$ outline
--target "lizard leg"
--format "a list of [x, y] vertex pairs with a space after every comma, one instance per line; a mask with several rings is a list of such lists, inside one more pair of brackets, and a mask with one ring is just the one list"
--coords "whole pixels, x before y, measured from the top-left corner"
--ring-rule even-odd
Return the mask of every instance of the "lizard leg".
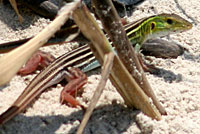
[[142, 67], [145, 72], [152, 72], [153, 71], [151, 66], [145, 63], [142, 56], [141, 51], [141, 45], [137, 43], [134, 48], [137, 55], [139, 61]]
[[138, 55], [138, 58], [141, 65], [144, 71], [147, 72], [153, 73], [154, 72], [157, 70], [155, 66], [153, 65], [147, 64], [142, 57], [142, 54], [140, 53], [136, 54]]
[[75, 98], [77, 95], [77, 94], [87, 82], [87, 75], [80, 70], [81, 69], [75, 68], [70, 68], [69, 71], [70, 75], [67, 75], [66, 80], [67, 78], [68, 83], [64, 88], [61, 93], [60, 97], [60, 101], [62, 104], [66, 103], [71, 106], [74, 107], [75, 107], [79, 106], [83, 108], [85, 107], [81, 105]]
[[26, 75], [34, 72], [39, 66], [44, 67], [48, 66], [55, 58], [56, 57], [54, 57], [50, 54], [39, 50], [39, 51], [36, 52], [28, 61], [24, 67], [19, 70], [18, 74], [22, 75]]

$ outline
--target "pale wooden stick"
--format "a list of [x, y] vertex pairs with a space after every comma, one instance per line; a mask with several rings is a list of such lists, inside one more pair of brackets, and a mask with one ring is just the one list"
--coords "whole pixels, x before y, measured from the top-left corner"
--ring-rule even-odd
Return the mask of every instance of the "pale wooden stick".
[[77, 134], [82, 134], [85, 127], [95, 107], [102, 93], [108, 79], [113, 65], [114, 54], [115, 53], [111, 52], [110, 53], [106, 55], [105, 54], [103, 67], [101, 75], [102, 77], [99, 83], [91, 100], [91, 102], [85, 113], [82, 121], [78, 129]]
[[42, 31], [32, 39], [23, 45], [17, 48], [4, 56], [0, 58], [0, 86], [5, 84], [11, 80], [11, 79], [17, 72], [25, 63], [32, 55], [34, 53], [45, 43], [46, 43], [51, 36], [58, 30], [59, 30], [61, 26], [65, 23], [68, 18], [73, 10], [79, 5], [80, 5], [80, 0], [76, 1], [69, 5], [65, 5], [63, 9], [64, 9], [64, 11], [60, 13], [60, 15], [51, 23]]

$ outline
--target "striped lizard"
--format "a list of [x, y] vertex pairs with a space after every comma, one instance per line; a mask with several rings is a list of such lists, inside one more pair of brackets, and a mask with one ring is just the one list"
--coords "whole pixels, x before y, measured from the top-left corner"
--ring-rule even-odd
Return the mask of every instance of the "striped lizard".
[[[77, 102], [71, 95], [72, 95], [87, 82], [87, 76], [81, 71], [87, 72], [98, 66], [91, 64], [94, 60], [95, 62], [95, 58], [90, 50], [89, 46], [84, 45], [72, 51], [61, 56], [56, 59], [35, 77], [18, 98], [7, 110], [0, 115], [0, 124], [4, 123], [12, 118], [22, 111], [30, 102], [49, 87], [59, 82], [65, 78], [70, 83], [66, 86], [61, 93], [61, 102], [70, 101], [71, 105], [75, 107], [78, 106], [83, 106]], [[144, 42], [149, 39], [157, 37], [165, 36], [172, 33], [177, 33], [182, 32], [188, 30], [192, 28], [192, 24], [186, 20], [177, 15], [173, 14], [161, 14], [159, 15], [151, 16], [140, 20], [136, 22], [125, 25], [124, 27], [127, 33], [128, 38], [134, 47], [136, 44], [137, 49], [139, 50]], [[73, 89], [74, 86], [78, 87], [77, 89]]]

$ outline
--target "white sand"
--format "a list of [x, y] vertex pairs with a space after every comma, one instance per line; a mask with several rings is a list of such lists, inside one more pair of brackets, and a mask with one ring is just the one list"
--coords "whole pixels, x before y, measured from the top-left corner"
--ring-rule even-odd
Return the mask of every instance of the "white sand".
[[[156, 66], [165, 70], [162, 75], [158, 76], [146, 73], [150, 83], [162, 105], [166, 108], [168, 115], [166, 116], [162, 116], [162, 121], [156, 121], [151, 119], [140, 112], [125, 108], [122, 99], [110, 82], [109, 81], [98, 104], [97, 108], [94, 112], [85, 130], [85, 134], [136, 134], [143, 133], [147, 134], [151, 133], [156, 134], [200, 134], [200, 79], [200, 46], [200, 23], [200, 0], [178, 0], [179, 6], [177, 5], [176, 0], [148, 0], [137, 8], [130, 20], [135, 20], [147, 16], [159, 13], [175, 13], [194, 23], [194, 27], [190, 31], [170, 36], [170, 40], [175, 41], [188, 49], [190, 51], [175, 59], [162, 59], [152, 57]], [[83, 113], [80, 109], [68, 107], [59, 103], [59, 96], [62, 89], [61, 85], [57, 85], [41, 95], [27, 110], [8, 122], [4, 125], [0, 127], [0, 134], [55, 134], [66, 133], [71, 134], [76, 132], [77, 127], [82, 119]], [[27, 11], [23, 12], [24, 21], [23, 25], [18, 24], [18, 19], [14, 11], [6, 6], [0, 5], [0, 43], [21, 38], [29, 37], [36, 34], [47, 25], [49, 21], [34, 15]], [[31, 75], [23, 77], [17, 76], [13, 78], [11, 82], [5, 87], [0, 88], [0, 113], [6, 110], [16, 99], [35, 75]], [[93, 93], [94, 92], [100, 78], [99, 74], [100, 70], [90, 73], [89, 82], [85, 87], [82, 97], [76, 98], [83, 104], [88, 105]], [[42, 49], [54, 54], [56, 56], [71, 50], [70, 45], [63, 45], [61, 46], [54, 46]]]

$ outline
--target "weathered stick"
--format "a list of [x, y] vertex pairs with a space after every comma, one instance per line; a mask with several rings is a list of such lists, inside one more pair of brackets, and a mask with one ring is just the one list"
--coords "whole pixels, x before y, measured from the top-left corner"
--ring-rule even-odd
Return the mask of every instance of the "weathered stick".
[[63, 8], [64, 12], [63, 10], [58, 17], [41, 32], [36, 36], [32, 39], [23, 45], [19, 47], [0, 58], [0, 86], [5, 84], [11, 80], [11, 79], [17, 72], [25, 63], [32, 55], [34, 53], [45, 43], [46, 43], [49, 38], [58, 30], [59, 30], [61, 26], [65, 23], [68, 18], [73, 10], [79, 5], [80, 5], [80, 0], [78, 1], [72, 3], [74, 4], [66, 5]]
[[[115, 56], [113, 66], [111, 73], [111, 80], [114, 84], [117, 89], [117, 90], [121, 95], [125, 101], [127, 105], [131, 107], [135, 107], [143, 112], [147, 115], [154, 119], [160, 120], [161, 116], [159, 112], [156, 108], [157, 107], [153, 106], [148, 98], [135, 81], [126, 68], [120, 60], [118, 56]], [[101, 30], [98, 25], [85, 6], [80, 7], [74, 11], [73, 16], [74, 20], [77, 24], [84, 35], [91, 41], [93, 45], [89, 44], [94, 54], [101, 64], [103, 63], [103, 59], [105, 54], [112, 52], [114, 53], [112, 47], [110, 46], [108, 41]]]
[[112, 0], [100, 0], [102, 1], [96, 0], [91, 0], [95, 7], [95, 10], [102, 22], [105, 30], [113, 42], [113, 44], [114, 44], [118, 54], [123, 63], [134, 78], [146, 94], [148, 96], [152, 99], [154, 104], [158, 109], [160, 113], [165, 115], [166, 113], [165, 109], [162, 106], [157, 99], [146, 77], [138, 59], [137, 55], [133, 49], [128, 38], [124, 29], [121, 23], [120, 18], [117, 13], [111, 1]]

